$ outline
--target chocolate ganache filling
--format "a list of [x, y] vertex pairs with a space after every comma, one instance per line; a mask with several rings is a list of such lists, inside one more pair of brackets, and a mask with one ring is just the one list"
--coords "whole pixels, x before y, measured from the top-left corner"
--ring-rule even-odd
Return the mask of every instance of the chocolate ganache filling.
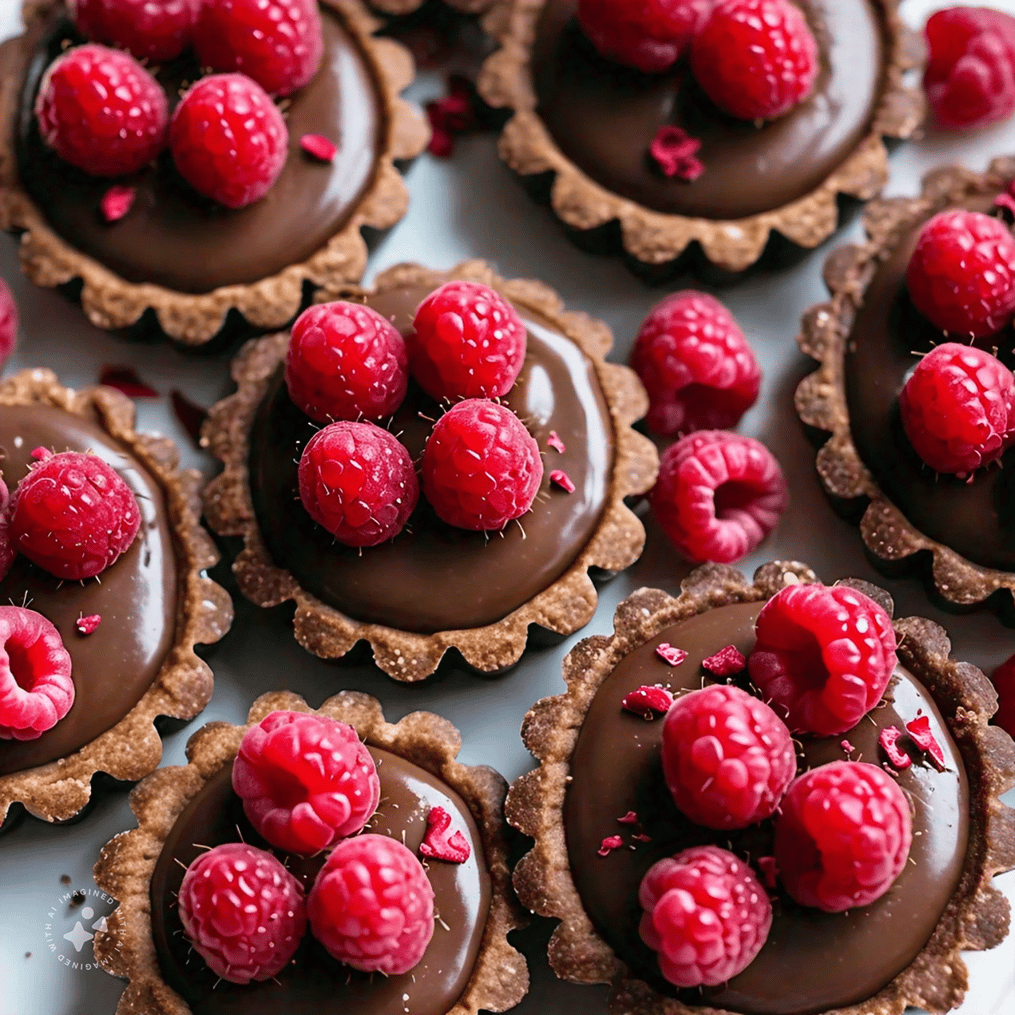
[[[453, 789], [423, 769], [385, 750], [371, 747], [381, 784], [381, 803], [366, 831], [393, 836], [416, 854], [426, 828], [426, 816], [433, 805], [445, 808], [471, 845], [471, 856], [463, 865], [430, 859], [425, 866], [434, 891], [435, 933], [420, 963], [407, 974], [387, 977], [359, 972], [333, 959], [308, 933], [291, 963], [275, 979], [240, 986], [220, 980], [193, 951], [183, 932], [175, 902], [186, 868], [208, 847], [241, 840], [257, 847], [271, 849], [252, 828], [231, 785], [232, 763], [215, 774], [189, 803], [168, 834], [153, 873], [150, 892], [154, 943], [165, 982], [182, 996], [194, 1015], [277, 1015], [282, 1011], [300, 1015], [406, 1015], [446, 1015], [466, 988], [481, 945], [490, 903], [491, 887], [479, 834], [468, 807]], [[327, 854], [307, 859], [278, 850], [274, 851], [308, 892]]]
[[[741, 218], [778, 208], [808, 194], [844, 162], [869, 131], [884, 82], [885, 48], [881, 20], [873, 0], [797, 0], [817, 40], [820, 57], [819, 75], [810, 95], [785, 115], [763, 123], [739, 120], [718, 109], [696, 85], [684, 59], [671, 71], [652, 75], [609, 61], [597, 53], [574, 20], [578, 0], [547, 0], [538, 25], [532, 56], [532, 72], [539, 104], [538, 113], [561, 151], [592, 179], [615, 193], [659, 212], [721, 220]], [[706, 170], [692, 182], [664, 176], [649, 156], [649, 147], [661, 125], [674, 124], [702, 142], [698, 156]]]
[[[783, 891], [773, 893], [773, 922], [767, 941], [753, 963], [723, 986], [681, 992], [661, 978], [655, 954], [639, 938], [638, 887], [650, 865], [693, 845], [715, 843], [753, 861], [772, 854], [772, 822], [733, 832], [717, 832], [691, 823], [677, 809], [664, 783], [660, 754], [663, 720], [648, 721], [621, 709], [621, 698], [641, 685], [664, 683], [677, 693], [712, 681], [700, 663], [720, 648], [731, 643], [747, 656], [754, 645], [754, 623], [762, 604], [740, 604], [716, 608], [668, 628], [621, 660], [592, 700], [576, 744], [564, 810], [566, 842], [575, 885], [596, 930], [638, 978], [686, 1003], [760, 1015], [795, 1015], [837, 1009], [869, 998], [910, 964], [927, 943], [960, 880], [968, 840], [969, 790], [963, 762], [933, 698], [906, 668], [897, 668], [882, 703], [845, 736], [855, 749], [850, 758], [879, 764], [884, 758], [877, 741], [881, 729], [894, 725], [901, 729], [920, 713], [930, 716], [931, 729], [944, 750], [946, 770], [940, 772], [922, 756], [897, 774], [899, 785], [912, 802], [914, 835], [908, 862], [890, 890], [871, 905], [843, 913], [827, 913], [795, 904]], [[803, 766], [809, 768], [846, 758], [840, 737], [802, 739]], [[628, 850], [629, 829], [615, 819], [633, 810], [651, 841]], [[654, 651], [664, 641], [689, 653], [682, 665], [671, 669]], [[604, 837], [622, 832], [626, 844], [603, 858], [596, 853]]]
[[[0, 740], [0, 775], [25, 770], [72, 754], [118, 723], [142, 697], [154, 681], [175, 638], [178, 589], [173, 537], [161, 488], [140, 462], [96, 424], [76, 414], [38, 404], [0, 406], [0, 469], [11, 494], [32, 465], [31, 451], [41, 446], [54, 451], [93, 452], [116, 469], [136, 496], [142, 519], [140, 532], [128, 550], [96, 579], [79, 582], [60, 581], [20, 555], [0, 585], [0, 605], [25, 606], [43, 615], [57, 628], [71, 657], [76, 699], [68, 715], [34, 741]], [[90, 635], [80, 635], [74, 624], [81, 616], [100, 615], [100, 626]]]
[[[502, 401], [521, 418], [544, 453], [544, 477], [531, 511], [501, 532], [482, 533], [455, 528], [439, 520], [422, 497], [407, 526], [394, 540], [362, 551], [339, 544], [306, 513], [299, 498], [297, 470], [303, 447], [319, 428], [289, 401], [281, 366], [271, 381], [252, 428], [249, 467], [253, 504], [265, 543], [276, 565], [289, 570], [304, 589], [355, 619], [419, 633], [478, 627], [498, 621], [548, 587], [566, 571], [595, 532], [609, 491], [614, 453], [612, 421], [593, 364], [573, 342], [532, 311], [518, 307], [528, 331], [526, 358], [518, 380]], [[390, 426], [418, 463], [429, 429], [443, 409], [410, 383], [409, 393]], [[372, 295], [367, 302], [405, 334], [410, 331], [417, 306], [429, 294], [424, 288], [404, 287]], [[563, 469], [577, 488], [570, 495], [549, 481], [552, 469]], [[555, 430], [567, 448], [562, 454], [547, 446], [550, 432]]]
[[[139, 173], [114, 181], [89, 175], [64, 162], [42, 142], [32, 110], [43, 73], [68, 42], [81, 42], [62, 7], [55, 10], [50, 27], [28, 71], [23, 88], [18, 123], [17, 161], [21, 182], [60, 237], [130, 282], [157, 284], [183, 293], [206, 293], [222, 286], [253, 283], [307, 259], [346, 223], [373, 177], [387, 117], [378, 86], [365, 54], [334, 12], [324, 5], [322, 13], [324, 52], [321, 67], [312, 81], [288, 100], [286, 117], [289, 134], [289, 155], [280, 176], [264, 198], [242, 209], [228, 209], [197, 193], [177, 175], [169, 151]], [[190, 52], [156, 70], [172, 107], [184, 86], [201, 76], [195, 57]], [[135, 201], [126, 217], [111, 223], [104, 222], [99, 203], [113, 181], [136, 188]], [[300, 138], [306, 133], [324, 135], [339, 147], [332, 163], [315, 160], [300, 149]]]
[[[999, 465], [977, 470], [969, 481], [956, 476], [939, 474], [923, 463], [904, 434], [898, 407], [898, 395], [919, 357], [941, 343], [953, 341], [969, 342], [968, 336], [948, 336], [920, 314], [910, 300], [905, 281], [906, 270], [923, 222], [901, 237], [871, 279], [846, 344], [844, 378], [851, 433], [856, 450], [877, 483], [910, 522], [931, 539], [948, 546], [975, 564], [1004, 571], [1015, 571], [1015, 452], [1009, 450]], [[1015, 366], [1011, 328], [1000, 335], [979, 339], [972, 343], [997, 355], [1010, 370]], [[993, 205], [989, 198], [967, 201], [970, 210], [988, 212]]]

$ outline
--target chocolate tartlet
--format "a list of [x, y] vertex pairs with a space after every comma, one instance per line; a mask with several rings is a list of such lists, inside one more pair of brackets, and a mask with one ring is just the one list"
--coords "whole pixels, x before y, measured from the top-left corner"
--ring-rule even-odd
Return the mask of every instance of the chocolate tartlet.
[[[370, 0], [370, 5], [379, 11], [390, 16], [400, 16], [412, 13], [424, 5], [428, 0]], [[470, 15], [481, 13], [491, 6], [493, 0], [444, 0], [451, 8], [463, 14]]]
[[[317, 712], [353, 726], [376, 760], [381, 784], [381, 803], [367, 830], [395, 837], [415, 853], [423, 836], [429, 807], [444, 806], [471, 846], [471, 858], [462, 864], [430, 861], [427, 874], [434, 890], [438, 927], [419, 966], [406, 975], [373, 977], [340, 965], [309, 939], [277, 979], [241, 986], [221, 981], [198, 958], [190, 955], [174, 900], [184, 869], [206, 848], [238, 839], [262, 848], [264, 844], [246, 818], [229, 776], [244, 731], [275, 710], [314, 711], [292, 693], [265, 694], [253, 704], [246, 727], [213, 722], [196, 733], [188, 744], [189, 765], [159, 770], [139, 784], [130, 797], [139, 828], [116, 836], [104, 848], [95, 869], [96, 882], [120, 903], [94, 941], [97, 960], [108, 972], [130, 980], [117, 1011], [169, 1015], [209, 1015], [216, 1012], [314, 1011], [326, 1015], [358, 1011], [391, 1015], [464, 1015], [482, 1010], [501, 1012], [517, 1004], [529, 988], [526, 961], [507, 941], [507, 934], [525, 923], [511, 892], [502, 809], [506, 783], [487, 766], [465, 766], [455, 760], [462, 739], [447, 721], [431, 713], [415, 712], [395, 724], [385, 723], [379, 702], [363, 693], [344, 692], [327, 700]], [[327, 857], [321, 854], [308, 860], [284, 854], [294, 875], [309, 886]]]
[[[288, 100], [286, 111], [290, 140], [286, 167], [265, 198], [235, 211], [203, 198], [178, 179], [169, 151], [136, 175], [122, 180], [137, 189], [129, 214], [114, 222], [104, 222], [98, 206], [112, 181], [87, 175], [62, 161], [41, 142], [32, 108], [44, 70], [69, 39], [78, 40], [62, 0], [34, 0], [25, 4], [25, 34], [4, 44], [0, 52], [0, 227], [22, 233], [22, 267], [36, 284], [53, 287], [81, 280], [81, 305], [93, 324], [105, 328], [129, 328], [150, 310], [166, 335], [189, 346], [207, 342], [223, 328], [229, 310], [238, 311], [251, 327], [263, 330], [283, 325], [298, 312], [308, 288], [330, 281], [358, 282], [366, 265], [367, 249], [361, 230], [387, 230], [404, 216], [409, 199], [395, 162], [418, 156], [429, 138], [424, 121], [398, 94], [413, 80], [413, 61], [403, 46], [373, 34], [381, 25], [358, 0], [321, 0], [325, 57], [315, 79]], [[195, 58], [186, 54], [157, 72], [172, 101], [180, 85], [200, 73]], [[299, 147], [304, 134], [318, 134], [338, 140], [338, 151], [332, 163], [311, 159]]]
[[[889, 176], [884, 138], [901, 140], [913, 134], [925, 115], [922, 95], [904, 85], [902, 76], [920, 62], [920, 42], [898, 15], [898, 0], [799, 0], [819, 48], [820, 69], [812, 94], [787, 114], [759, 125], [724, 115], [701, 93], [684, 67], [664, 74], [648, 74], [610, 62], [593, 49], [574, 19], [578, 0], [503, 0], [487, 16], [487, 27], [501, 45], [485, 64], [477, 86], [486, 102], [511, 114], [500, 140], [500, 154], [538, 197], [549, 202], [573, 239], [602, 252], [622, 252], [634, 272], [658, 279], [677, 273], [697, 254], [725, 271], [740, 272], [759, 260], [773, 232], [800, 248], [813, 248], [836, 229], [840, 194], [866, 201], [880, 191]], [[662, 125], [674, 124], [702, 143], [698, 155], [705, 172], [692, 181], [661, 175], [646, 156], [651, 143]]]
[[[921, 196], [872, 202], [864, 217], [868, 242], [835, 249], [825, 264], [824, 277], [832, 298], [806, 312], [798, 342], [802, 350], [820, 364], [796, 389], [796, 408], [803, 422], [827, 439], [817, 454], [817, 470], [836, 509], [857, 518], [864, 542], [876, 564], [890, 573], [915, 572], [926, 578], [946, 608], [963, 609], [986, 603], [999, 609], [1007, 622], [1015, 622], [1015, 521], [1010, 508], [1015, 456], [1004, 455], [1001, 468], [979, 469], [968, 482], [955, 476], [940, 476], [922, 463], [903, 432], [897, 406], [898, 393], [917, 356], [948, 339], [914, 309], [905, 286], [906, 267], [922, 223], [944, 208], [957, 207], [986, 212], [1015, 176], [1015, 160], [1001, 157], [982, 175], [955, 166], [935, 170], [924, 179]], [[1015, 365], [1011, 344], [994, 336], [973, 343], [988, 350], [999, 344], [998, 356], [1009, 367]]]
[[[141, 531], [125, 554], [95, 581], [63, 582], [20, 555], [0, 584], [0, 601], [29, 606], [56, 626], [71, 657], [76, 699], [68, 714], [36, 740], [0, 740], [0, 822], [14, 802], [44, 820], [63, 820], [76, 814], [89, 801], [92, 776], [102, 771], [120, 780], [136, 780], [154, 770], [161, 757], [161, 741], [154, 723], [161, 716], [190, 720], [204, 708], [212, 692], [212, 671], [195, 653], [195, 645], [216, 643], [230, 627], [233, 609], [227, 593], [204, 573], [219, 557], [200, 523], [199, 473], [179, 468], [178, 453], [170, 441], [134, 431], [134, 405], [118, 392], [104, 387], [75, 392], [61, 386], [50, 370], [25, 371], [0, 382], [0, 469], [11, 490], [28, 471], [34, 448], [93, 452], [114, 466], [136, 496], [142, 514]], [[75, 630], [78, 618], [100, 615], [98, 628], [86, 636]]]
[[[551, 457], [532, 511], [502, 532], [483, 534], [442, 524], [422, 502], [398, 539], [362, 551], [339, 544], [310, 518], [300, 502], [297, 478], [298, 451], [318, 429], [289, 399], [283, 376], [289, 336], [284, 333], [249, 342], [233, 363], [238, 392], [211, 409], [203, 440], [226, 468], [205, 490], [205, 513], [214, 532], [243, 538], [245, 546], [233, 565], [241, 591], [259, 606], [272, 606], [294, 599], [296, 640], [323, 658], [342, 657], [360, 640], [370, 642], [377, 664], [394, 679], [414, 682], [431, 674], [448, 648], [456, 648], [470, 666], [489, 673], [514, 664], [524, 649], [530, 624], [565, 635], [586, 624], [598, 600], [588, 570], [619, 571], [637, 559], [644, 543], [644, 529], [623, 499], [651, 488], [659, 462], [652, 443], [629, 428], [645, 412], [648, 399], [632, 371], [603, 360], [613, 341], [607, 327], [581, 314], [564, 312], [557, 296], [537, 281], [502, 281], [483, 263], [474, 260], [443, 273], [405, 264], [381, 273], [373, 290], [350, 290], [339, 295], [366, 303], [406, 333], [419, 303], [434, 289], [453, 278], [490, 284], [514, 304], [528, 329], [528, 351], [520, 377], [502, 401], [525, 422], [542, 450]], [[391, 426], [415, 458], [421, 451], [432, 421], [443, 410], [413, 385]], [[577, 489], [569, 495], [550, 487], [550, 470], [564, 469]], [[545, 451], [552, 430], [563, 440], [566, 451]]]
[[[949, 659], [950, 644], [944, 630], [921, 617], [896, 620], [899, 663], [880, 706], [847, 734], [859, 758], [880, 763], [879, 731], [923, 712], [946, 754], [943, 768], [919, 760], [897, 772], [899, 786], [915, 802], [910, 860], [888, 893], [867, 907], [833, 914], [797, 905], [781, 891], [774, 896], [772, 927], [765, 945], [746, 969], [720, 986], [678, 990], [661, 978], [655, 955], [638, 937], [638, 885], [651, 864], [686, 847], [713, 842], [753, 859], [771, 854], [771, 822], [730, 833], [692, 825], [676, 808], [661, 776], [660, 751], [663, 724], [621, 710], [620, 702], [632, 689], [662, 680], [677, 694], [714, 680], [700, 664], [730, 643], [747, 655], [754, 643], [754, 621], [764, 602], [789, 584], [813, 581], [813, 573], [800, 564], [766, 564], [750, 584], [733, 569], [711, 564], [691, 573], [676, 599], [658, 590], [640, 589], [617, 608], [614, 635], [583, 640], [564, 661], [565, 694], [539, 701], [526, 716], [522, 737], [541, 765], [514, 783], [507, 801], [508, 820], [536, 842], [515, 870], [514, 881], [523, 905], [561, 921], [549, 944], [550, 963], [560, 977], [581, 983], [611, 983], [610, 1011], [690, 1015], [697, 1011], [789, 1015], [829, 1011], [897, 1015], [910, 1004], [943, 1013], [960, 1003], [968, 982], [960, 950], [992, 948], [1008, 933], [1009, 905], [990, 883], [992, 875], [1015, 866], [1014, 812], [996, 799], [1015, 781], [1015, 744], [989, 721], [997, 696], [979, 669]], [[807, 739], [800, 745], [806, 766], [845, 758], [839, 736]], [[601, 855], [602, 838], [624, 828], [616, 818], [636, 811], [644, 838]], [[655, 654], [663, 641], [688, 652], [683, 663], [671, 670]], [[880, 590], [859, 582], [857, 586], [891, 612], [891, 599]]]

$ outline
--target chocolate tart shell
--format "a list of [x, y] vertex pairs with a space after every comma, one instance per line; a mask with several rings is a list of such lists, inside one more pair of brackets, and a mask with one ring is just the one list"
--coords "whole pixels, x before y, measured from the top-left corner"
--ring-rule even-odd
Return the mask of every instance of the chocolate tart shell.
[[920, 572], [946, 608], [965, 610], [990, 602], [1008, 616], [1015, 608], [1015, 573], [992, 569], [973, 562], [921, 532], [886, 495], [860, 457], [852, 437], [845, 386], [844, 361], [849, 334], [874, 273], [900, 237], [937, 212], [972, 198], [988, 197], [1003, 191], [1015, 175], [1015, 157], [996, 158], [984, 174], [957, 166], [941, 167], [924, 176], [920, 197], [877, 200], [866, 207], [863, 222], [868, 241], [835, 248], [824, 265], [823, 276], [832, 298], [807, 310], [796, 342], [804, 353], [818, 363], [817, 369], [802, 380], [795, 393], [796, 411], [804, 423], [828, 438], [817, 453], [816, 466], [825, 490], [836, 504], [867, 503], [858, 524], [865, 545], [877, 565], [888, 571]]
[[[509, 823], [536, 841], [514, 871], [514, 886], [524, 906], [560, 922], [549, 942], [549, 961], [559, 977], [578, 983], [610, 983], [610, 1015], [736, 1015], [710, 1006], [690, 1007], [631, 977], [626, 965], [597, 933], [582, 904], [570, 872], [562, 813], [573, 752], [587, 711], [598, 689], [623, 657], [670, 625], [723, 605], [766, 601], [788, 584], [815, 581], [814, 572], [798, 562], [775, 562], [759, 568], [752, 584], [738, 571], [723, 565], [705, 565], [687, 576], [676, 599], [661, 590], [639, 589], [617, 607], [613, 635], [584, 639], [564, 658], [565, 693], [538, 701], [525, 717], [521, 736], [540, 765], [513, 783], [505, 806]], [[906, 618], [893, 622], [900, 639], [899, 658], [937, 698], [955, 705], [948, 724], [976, 791], [967, 854], [959, 886], [931, 938], [914, 962], [868, 1001], [835, 1010], [835, 1015], [900, 1015], [910, 1004], [941, 1014], [960, 1004], [969, 982], [959, 951], [991, 949], [1008, 934], [1009, 903], [991, 884], [992, 876], [1015, 867], [1015, 812], [997, 799], [1015, 783], [1015, 744], [1000, 728], [987, 725], [997, 706], [997, 694], [979, 669], [949, 658], [950, 643], [944, 629], [924, 618]], [[892, 606], [886, 594], [861, 582], [857, 587]]]
[[[427, 0], [370, 0], [371, 6], [386, 15], [393, 16], [401, 16], [414, 12], [424, 5]], [[490, 7], [494, 0], [445, 0], [448, 6], [461, 13], [466, 15], [482, 13]]]
[[718, 220], [655, 211], [609, 190], [594, 180], [561, 151], [540, 116], [530, 63], [536, 30], [546, 0], [501, 0], [485, 15], [484, 26], [500, 45], [484, 64], [476, 86], [486, 103], [511, 115], [498, 142], [501, 157], [522, 180], [551, 179], [549, 202], [554, 212], [576, 239], [609, 225], [619, 236], [619, 245], [635, 272], [652, 278], [669, 276], [682, 265], [681, 256], [697, 245], [706, 261], [726, 273], [741, 273], [760, 259], [773, 232], [780, 235], [797, 248], [813, 249], [838, 227], [840, 194], [865, 201], [881, 192], [889, 176], [887, 139], [901, 141], [913, 135], [924, 119], [925, 103], [921, 92], [904, 84], [904, 76], [922, 63], [922, 42], [898, 15], [899, 0], [872, 0], [883, 21], [887, 58], [880, 97], [869, 132], [855, 149], [817, 188], [786, 205], [738, 219]]
[[344, 691], [326, 700], [318, 710], [310, 709], [301, 697], [287, 691], [264, 694], [251, 707], [246, 727], [214, 721], [193, 734], [187, 746], [188, 765], [158, 769], [131, 792], [130, 805], [138, 820], [138, 829], [116, 835], [103, 849], [94, 870], [96, 883], [120, 903], [107, 920], [107, 930], [96, 933], [95, 952], [98, 963], [109, 973], [130, 980], [116, 1011], [122, 1014], [143, 1012], [147, 1015], [186, 1015], [191, 1010], [161, 977], [152, 935], [149, 884], [164, 841], [179, 815], [217, 771], [234, 758], [245, 731], [275, 710], [290, 710], [325, 715], [353, 726], [365, 743], [385, 749], [423, 768], [457, 791], [469, 807], [479, 829], [492, 886], [490, 908], [480, 950], [466, 989], [448, 1015], [475, 1015], [480, 1009], [499, 1013], [517, 1004], [529, 989], [526, 959], [507, 942], [507, 935], [527, 922], [512, 893], [503, 812], [506, 782], [489, 766], [466, 766], [455, 760], [461, 746], [460, 734], [447, 720], [428, 712], [414, 712], [395, 724], [386, 723], [379, 701], [367, 694]]
[[48, 369], [31, 369], [0, 381], [0, 406], [41, 404], [55, 407], [95, 422], [136, 457], [161, 487], [174, 537], [179, 573], [175, 639], [163, 661], [154, 682], [137, 703], [117, 724], [69, 757], [0, 777], [0, 822], [14, 802], [22, 805], [32, 814], [47, 821], [64, 820], [76, 815], [90, 800], [92, 776], [101, 771], [121, 781], [136, 781], [156, 769], [162, 757], [162, 743], [154, 723], [160, 715], [188, 721], [206, 706], [213, 689], [212, 669], [194, 653], [196, 644], [212, 644], [223, 637], [233, 621], [230, 595], [204, 573], [220, 559], [210, 538], [200, 524], [200, 473], [179, 468], [179, 454], [169, 439], [136, 432], [134, 404], [118, 391], [100, 386], [77, 392], [62, 386]]
[[359, 0], [319, 0], [335, 12], [361, 49], [364, 61], [375, 77], [385, 128], [372, 179], [355, 210], [326, 244], [301, 263], [292, 264], [277, 273], [248, 284], [227, 285], [202, 294], [182, 293], [160, 285], [129, 282], [70, 244], [51, 228], [44, 214], [21, 185], [15, 150], [20, 93], [29, 63], [41, 40], [48, 14], [64, 0], [24, 0], [25, 33], [0, 45], [0, 228], [21, 233], [20, 259], [24, 272], [37, 286], [56, 287], [80, 280], [80, 303], [90, 322], [103, 329], [129, 328], [151, 308], [163, 333], [187, 347], [205, 344], [221, 331], [230, 310], [238, 311], [251, 327], [262, 331], [281, 326], [295, 316], [302, 305], [305, 284], [318, 288], [329, 282], [359, 282], [369, 253], [361, 229], [386, 230], [398, 222], [408, 209], [408, 194], [395, 162], [417, 157], [428, 143], [429, 130], [420, 114], [399, 96], [415, 77], [410, 53], [394, 40], [374, 37], [381, 24]]
[[[431, 291], [452, 278], [488, 283], [517, 305], [537, 312], [577, 345], [591, 361], [608, 407], [614, 431], [615, 457], [606, 502], [596, 530], [570, 566], [553, 584], [497, 622], [479, 627], [419, 634], [350, 618], [302, 588], [292, 574], [274, 563], [261, 534], [252, 501], [248, 467], [251, 427], [270, 380], [287, 353], [289, 335], [282, 333], [249, 342], [233, 362], [233, 376], [239, 391], [211, 408], [201, 442], [224, 463], [224, 471], [205, 488], [205, 516], [218, 535], [242, 537], [244, 545], [233, 566], [241, 592], [257, 604], [269, 608], [290, 599], [296, 603], [295, 634], [302, 647], [323, 658], [343, 657], [359, 640], [370, 643], [377, 665], [394, 679], [411, 683], [430, 676], [447, 650], [456, 647], [470, 667], [483, 672], [499, 671], [515, 663], [524, 651], [530, 623], [563, 635], [577, 630], [592, 618], [598, 597], [588, 572], [591, 567], [614, 572], [631, 565], [641, 553], [645, 538], [643, 525], [624, 503], [624, 498], [646, 492], [654, 484], [659, 460], [653, 444], [630, 427], [647, 409], [647, 396], [632, 370], [604, 361], [613, 343], [607, 326], [580, 313], [565, 312], [558, 296], [539, 281], [501, 279], [482, 261], [467, 261], [443, 273], [411, 264], [398, 265], [380, 274], [373, 291], [416, 285]], [[369, 291], [348, 289], [330, 293], [330, 298], [356, 299]]]

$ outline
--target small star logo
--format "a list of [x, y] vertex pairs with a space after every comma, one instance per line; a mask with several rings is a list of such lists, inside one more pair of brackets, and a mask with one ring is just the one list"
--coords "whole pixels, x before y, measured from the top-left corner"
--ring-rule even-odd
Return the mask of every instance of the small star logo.
[[76, 922], [74, 929], [62, 936], [73, 944], [77, 952], [80, 952], [84, 945], [93, 939], [94, 935], [85, 930], [80, 920]]

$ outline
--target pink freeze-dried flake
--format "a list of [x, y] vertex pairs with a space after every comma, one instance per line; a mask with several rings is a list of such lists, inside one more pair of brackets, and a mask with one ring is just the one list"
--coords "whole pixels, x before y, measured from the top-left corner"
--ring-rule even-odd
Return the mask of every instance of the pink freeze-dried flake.
[[929, 716], [922, 715], [906, 724], [906, 729], [914, 743], [923, 751], [929, 754], [940, 771], [946, 768], [944, 753], [940, 745], [930, 728]]
[[101, 615], [97, 614], [79, 617], [75, 624], [75, 626], [79, 633], [83, 635], [90, 635], [97, 629], [102, 620]]
[[734, 645], [727, 645], [711, 656], [702, 661], [702, 667], [718, 677], [727, 677], [743, 671], [747, 664], [744, 656]]
[[656, 654], [671, 666], [674, 667], [683, 663], [687, 656], [687, 652], [664, 642], [658, 645], [656, 649]]
[[892, 765], [899, 769], [909, 768], [912, 762], [908, 754], [898, 747], [897, 743], [903, 732], [893, 725], [882, 729], [878, 739], [880, 745], [885, 750]]
[[653, 686], [643, 685], [626, 695], [622, 701], [622, 708], [639, 715], [648, 720], [654, 719], [656, 713], [665, 713], [673, 703], [673, 696], [669, 690], [658, 685]]
[[125, 217], [130, 210], [134, 202], [137, 190], [133, 187], [121, 185], [114, 185], [107, 190], [100, 201], [100, 207], [104, 220], [108, 223], [113, 223]]
[[562, 488], [565, 492], [569, 494], [574, 492], [576, 488], [573, 482], [563, 470], [556, 469], [551, 471], [549, 477], [551, 482]]
[[551, 430], [547, 439], [547, 445], [562, 454], [566, 451], [566, 446], [555, 430]]
[[613, 850], [622, 847], [622, 839], [620, 835], [612, 835], [604, 838], [598, 851], [598, 855], [603, 856], [607, 856]]
[[468, 860], [471, 854], [471, 847], [460, 829], [452, 829], [451, 815], [443, 807], [435, 806], [430, 809], [427, 818], [427, 829], [423, 840], [419, 847], [419, 852], [424, 856], [456, 863], [463, 863]]
[[318, 134], [304, 134], [300, 140], [300, 145], [303, 150], [314, 158], [323, 162], [332, 163], [338, 151], [337, 147], [330, 139]]

